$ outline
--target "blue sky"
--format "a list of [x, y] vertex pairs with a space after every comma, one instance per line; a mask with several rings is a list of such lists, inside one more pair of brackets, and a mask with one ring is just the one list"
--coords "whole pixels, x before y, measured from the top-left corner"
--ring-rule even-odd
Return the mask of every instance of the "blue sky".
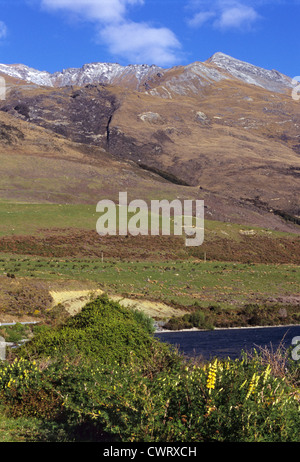
[[200, 0], [0, 0], [0, 62], [5, 64], [20, 63], [42, 70], [53, 72], [70, 67], [79, 67], [88, 62], [118, 62], [124, 65], [132, 63], [156, 64], [165, 67], [188, 64], [195, 61], [204, 61], [217, 51], [221, 51], [234, 57], [268, 69], [276, 69], [291, 77], [300, 75], [299, 29], [300, 11], [300, 0], [276, 0], [271, 2], [267, 0], [218, 0], [214, 1]]

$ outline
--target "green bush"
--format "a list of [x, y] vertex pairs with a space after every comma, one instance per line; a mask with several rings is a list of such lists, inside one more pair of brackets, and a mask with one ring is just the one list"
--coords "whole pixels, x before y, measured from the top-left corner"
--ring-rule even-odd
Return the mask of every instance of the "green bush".
[[188, 321], [192, 326], [201, 329], [209, 330], [213, 329], [213, 326], [209, 320], [206, 314], [200, 310], [196, 310], [195, 312], [183, 316], [183, 319]]
[[7, 342], [11, 342], [16, 343], [27, 337], [27, 335], [29, 331], [28, 327], [20, 323], [16, 323], [15, 325], [9, 326], [5, 326], [3, 327], [4, 333], [5, 338]]
[[[95, 371], [94, 378], [86, 388], [89, 399], [84, 408], [90, 418], [124, 441], [149, 442], [202, 442], [224, 441], [231, 442], [254, 442], [299, 441], [299, 403], [283, 379], [273, 377], [269, 367], [260, 369], [255, 361], [250, 362], [244, 361], [215, 361], [203, 367], [183, 367], [179, 370], [164, 371], [151, 380], [133, 366], [123, 369], [119, 368], [109, 369], [102, 368]], [[83, 410], [79, 402], [70, 401], [66, 405], [80, 414]]]
[[143, 312], [144, 311], [137, 310], [133, 310], [134, 319], [140, 324], [144, 327], [145, 331], [151, 334], [153, 334], [155, 331], [154, 320]]
[[92, 441], [99, 441], [106, 433], [109, 441], [146, 442], [299, 442], [300, 415], [299, 398], [299, 389], [284, 378], [274, 376], [270, 365], [266, 366], [257, 358], [238, 360], [216, 360], [200, 366], [182, 360], [157, 367], [152, 372], [139, 366], [134, 357], [121, 366], [117, 361], [106, 364], [95, 359], [61, 357], [46, 363], [44, 359], [37, 365], [27, 360], [16, 360], [8, 366], [4, 361], [0, 365], [0, 399], [11, 411], [14, 416], [26, 415], [45, 419], [54, 423], [64, 422], [64, 431], [80, 440], [87, 438]]
[[[200, 365], [188, 361], [168, 347], [154, 339], [144, 318], [103, 297], [90, 303], [76, 316], [67, 320], [61, 327], [42, 332], [16, 352], [18, 358], [11, 362], [0, 361], [0, 399], [13, 416], [30, 416], [53, 423], [54, 427], [58, 424], [64, 436], [68, 435], [75, 440], [103, 441], [105, 434], [106, 441], [151, 442], [299, 442], [300, 417], [299, 394], [299, 364], [286, 362], [287, 375], [277, 374], [275, 364], [257, 355], [251, 358], [245, 355], [242, 360], [216, 360]], [[198, 311], [194, 322], [205, 322], [203, 316]]]
[[45, 372], [47, 378], [46, 382], [52, 382], [56, 391], [63, 400], [62, 406], [70, 429], [80, 425], [81, 430], [87, 427], [95, 436], [105, 432], [120, 441], [131, 442], [292, 442], [299, 441], [299, 431], [300, 421], [298, 392], [283, 379], [274, 376], [269, 366], [263, 367], [257, 359], [239, 360], [213, 361], [202, 366], [185, 363], [159, 370], [151, 377], [140, 369], [134, 361], [121, 368], [118, 363], [106, 365], [95, 362], [91, 365], [85, 363], [77, 364], [61, 360], [51, 364]]
[[174, 330], [188, 329], [195, 328], [209, 330], [215, 329], [208, 315], [201, 310], [202, 309], [198, 309], [194, 311], [186, 314], [181, 317], [173, 317], [163, 326], [167, 329]]
[[18, 356], [27, 357], [55, 357], [63, 355], [84, 356], [88, 358], [96, 358], [99, 362], [110, 363], [116, 361], [120, 363], [127, 363], [132, 356], [139, 364], [149, 361], [153, 357], [159, 354], [167, 356], [170, 350], [168, 346], [159, 342], [151, 335], [152, 329], [151, 322], [141, 314], [125, 308], [103, 296], [96, 299], [87, 304], [80, 313], [66, 321], [58, 327], [40, 333], [18, 351]]

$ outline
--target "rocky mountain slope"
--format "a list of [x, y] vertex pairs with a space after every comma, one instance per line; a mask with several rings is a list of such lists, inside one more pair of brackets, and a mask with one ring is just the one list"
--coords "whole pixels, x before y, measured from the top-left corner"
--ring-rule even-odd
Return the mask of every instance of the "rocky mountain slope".
[[288, 77], [275, 70], [268, 70], [243, 62], [222, 53], [215, 53], [207, 62], [216, 66], [216, 67], [225, 71], [233, 77], [246, 83], [258, 86], [274, 92], [281, 92], [288, 88], [292, 87], [291, 79]]
[[[48, 197], [42, 187], [41, 200], [71, 201], [98, 202], [100, 196], [113, 191], [107, 186], [113, 184], [114, 192], [126, 189], [136, 195], [135, 198], [159, 196], [170, 199], [176, 197], [205, 199], [207, 217], [223, 221], [233, 221], [285, 230], [298, 228], [300, 209], [299, 199], [300, 157], [299, 129], [300, 125], [299, 104], [291, 98], [292, 80], [276, 71], [265, 70], [217, 52], [212, 58], [205, 62], [165, 69], [154, 66], [139, 65], [123, 67], [117, 64], [95, 63], [53, 74], [36, 71], [22, 65], [0, 65], [0, 69], [8, 84], [7, 99], [0, 102], [0, 136], [2, 165], [6, 165], [5, 175], [2, 179], [2, 198], [17, 197], [24, 193], [27, 199], [38, 200], [40, 189], [27, 186], [30, 178], [48, 177]], [[59, 157], [62, 166], [73, 157], [77, 159], [72, 165], [77, 168], [73, 180], [63, 181], [54, 166]], [[43, 172], [34, 171], [32, 164], [26, 173], [27, 182], [20, 181], [19, 189], [9, 178], [23, 178], [31, 154], [38, 158]], [[20, 159], [14, 165], [10, 159], [18, 154]], [[63, 196], [54, 193], [55, 188], [64, 191]], [[56, 179], [51, 188], [51, 176], [55, 172]], [[130, 180], [124, 180], [124, 171], [129, 175]], [[88, 164], [90, 173], [85, 176]], [[94, 177], [90, 168], [95, 168]]]
[[86, 64], [80, 68], [70, 68], [59, 72], [51, 73], [34, 69], [22, 64], [16, 64], [10, 65], [0, 64], [0, 72], [9, 76], [42, 86], [59, 87], [72, 85], [79, 86], [90, 84], [98, 84], [121, 85], [138, 88], [144, 86], [146, 90], [153, 86], [153, 82], [160, 85], [160, 81], [166, 82], [166, 87], [172, 89], [176, 81], [190, 77], [197, 81], [195, 88], [225, 79], [232, 78], [276, 92], [283, 92], [292, 87], [291, 79], [275, 70], [270, 71], [238, 60], [222, 53], [218, 52], [204, 63], [197, 62], [187, 66], [178, 66], [167, 70], [154, 65], [134, 65], [122, 66], [116, 63], [94, 63]]

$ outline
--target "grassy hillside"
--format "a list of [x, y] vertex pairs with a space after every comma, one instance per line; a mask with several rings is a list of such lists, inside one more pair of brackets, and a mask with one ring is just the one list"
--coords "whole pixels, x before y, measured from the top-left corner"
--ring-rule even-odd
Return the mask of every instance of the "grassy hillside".
[[[275, 212], [284, 213], [295, 221], [299, 211], [299, 191], [298, 182], [299, 170], [297, 128], [299, 123], [297, 103], [286, 95], [276, 94], [242, 83], [220, 82], [191, 94], [189, 79], [180, 81], [183, 93], [176, 93], [170, 98], [161, 97], [159, 87], [154, 95], [116, 87], [89, 86], [79, 89], [71, 88], [55, 89], [24, 86], [9, 93], [7, 100], [0, 105], [0, 156], [3, 173], [0, 180], [1, 198], [14, 201], [62, 203], [96, 203], [103, 198], [114, 198], [120, 190], [126, 190], [135, 198], [199, 198], [206, 201], [208, 218], [288, 231], [293, 229], [292, 222], [282, 220]], [[160, 122], [155, 124], [149, 114], [153, 114]], [[204, 121], [198, 117], [199, 113], [206, 115]], [[25, 111], [15, 109], [22, 107]]]
[[[101, 214], [96, 212], [96, 205], [82, 204], [41, 204], [2, 202], [0, 204], [0, 251], [41, 256], [66, 257], [101, 257], [102, 253], [108, 258], [113, 258], [117, 260], [129, 259], [133, 260], [146, 259], [154, 260], [179, 258], [186, 259], [193, 257], [203, 260], [204, 255], [210, 260], [273, 263], [299, 263], [300, 257], [299, 234], [285, 232], [227, 222], [227, 223], [205, 219], [205, 238], [203, 246], [192, 248], [185, 247], [183, 238], [175, 236], [171, 237], [133, 236], [124, 237], [114, 236], [100, 237], [96, 231], [96, 223]], [[149, 214], [149, 230], [151, 220]]]
[[[206, 310], [213, 306], [216, 313], [213, 324], [224, 326], [247, 325], [250, 318], [242, 316], [242, 310], [249, 305], [261, 306], [261, 313], [270, 311], [266, 319], [257, 320], [257, 324], [299, 324], [299, 301], [300, 279], [299, 267], [292, 265], [277, 265], [187, 261], [145, 262], [116, 262], [112, 260], [103, 262], [96, 259], [57, 259], [33, 258], [1, 255], [0, 268], [5, 275], [1, 278], [2, 290], [1, 295], [2, 315], [31, 316], [38, 320], [44, 319], [52, 305], [50, 291], [80, 290], [80, 286], [92, 292], [99, 289], [113, 296], [119, 295], [126, 298], [137, 300], [137, 304], [143, 311], [143, 300], [150, 300], [167, 304], [179, 309], [178, 316], [182, 309], [193, 311], [201, 308]], [[167, 316], [162, 309], [160, 317], [162, 319]]]

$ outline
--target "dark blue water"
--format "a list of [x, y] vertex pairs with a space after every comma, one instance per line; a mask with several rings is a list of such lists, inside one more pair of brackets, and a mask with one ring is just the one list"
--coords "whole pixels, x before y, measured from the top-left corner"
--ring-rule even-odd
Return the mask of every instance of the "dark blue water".
[[201, 356], [207, 360], [211, 359], [215, 357], [236, 359], [240, 357], [242, 352], [251, 352], [255, 348], [258, 352], [260, 347], [262, 348], [267, 347], [275, 351], [281, 343], [286, 348], [291, 347], [293, 338], [300, 335], [300, 326], [287, 326], [283, 327], [252, 328], [234, 329], [229, 329], [209, 331], [171, 332], [159, 332], [154, 335], [163, 342], [170, 343], [178, 348], [180, 352], [190, 357]]

